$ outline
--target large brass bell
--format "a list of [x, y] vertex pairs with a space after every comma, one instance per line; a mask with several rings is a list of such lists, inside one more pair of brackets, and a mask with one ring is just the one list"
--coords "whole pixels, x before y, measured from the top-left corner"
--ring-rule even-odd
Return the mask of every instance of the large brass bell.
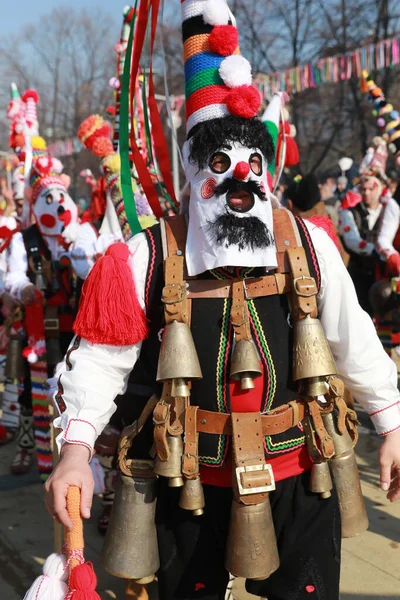
[[150, 583], [160, 567], [155, 520], [157, 479], [153, 477], [147, 478], [140, 478], [121, 476], [119, 480], [106, 537], [101, 556], [101, 565], [109, 573], [117, 577], [139, 580], [143, 583]]
[[201, 516], [204, 512], [205, 501], [203, 489], [201, 482], [199, 477], [193, 479], [186, 479], [181, 494], [179, 504], [180, 507], [186, 510], [192, 511], [194, 516]]
[[175, 397], [188, 397], [190, 394], [187, 380], [202, 379], [202, 374], [192, 335], [189, 327], [186, 323], [174, 321], [171, 323], [167, 324], [164, 330], [159, 357], [157, 375], [157, 381], [162, 382], [172, 380], [171, 396]]
[[10, 379], [13, 381], [18, 381], [24, 377], [26, 373], [26, 369], [22, 353], [23, 349], [23, 340], [21, 336], [17, 334], [10, 336], [7, 352], [5, 374], [6, 378]]
[[233, 353], [231, 363], [230, 376], [232, 379], [241, 381], [241, 390], [244, 391], [255, 388], [254, 379], [262, 375], [262, 371], [260, 365], [260, 361], [255, 347], [252, 341], [242, 339], [236, 343]]
[[[297, 381], [301, 379], [319, 378], [337, 374], [337, 371], [334, 359], [323, 329], [319, 319], [308, 316], [303, 319], [296, 321], [294, 325], [294, 342], [293, 365], [293, 380]], [[326, 389], [321, 389], [322, 395]], [[319, 395], [317, 392], [310, 395]]]
[[246, 505], [233, 500], [227, 544], [225, 567], [234, 576], [258, 580], [267, 579], [279, 566], [279, 558], [269, 496], [267, 500], [259, 504], [251, 505]]
[[323, 416], [324, 424], [328, 433], [333, 439], [335, 454], [330, 462], [338, 495], [341, 516], [342, 528], [342, 538], [348, 538], [355, 537], [367, 529], [369, 524], [365, 506], [362, 494], [358, 468], [351, 438], [347, 430], [341, 435], [338, 431], [335, 422], [335, 418], [333, 412]]
[[319, 494], [322, 499], [328, 499], [331, 495], [331, 491], [333, 486], [329, 466], [327, 462], [323, 461], [318, 463], [313, 463], [311, 471], [310, 482], [309, 488], [311, 492]]
[[169, 478], [169, 487], [182, 487], [184, 484], [182, 477], [182, 467], [183, 445], [182, 437], [180, 435], [174, 436], [167, 434], [167, 442], [170, 452], [169, 458], [166, 460], [161, 460], [157, 453], [154, 464], [154, 473], [159, 476]]

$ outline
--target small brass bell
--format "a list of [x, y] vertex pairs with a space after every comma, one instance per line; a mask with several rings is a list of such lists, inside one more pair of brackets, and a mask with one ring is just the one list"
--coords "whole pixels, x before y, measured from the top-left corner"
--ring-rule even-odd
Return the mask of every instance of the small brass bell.
[[172, 396], [176, 397], [181, 396], [186, 398], [189, 394], [189, 389], [185, 380], [202, 379], [202, 374], [192, 335], [189, 326], [185, 323], [174, 321], [166, 325], [163, 336], [161, 346], [158, 364], [157, 377], [157, 382], [164, 381], [173, 380], [174, 389], [176, 396], [171, 389]]
[[241, 390], [244, 391], [255, 388], [254, 379], [261, 376], [262, 372], [256, 349], [253, 342], [248, 340], [240, 340], [235, 346], [232, 357], [230, 375], [232, 379], [241, 381]]
[[15, 382], [17, 382], [26, 375], [26, 368], [22, 354], [23, 348], [23, 339], [17, 334], [10, 336], [7, 353], [5, 372], [5, 376]]
[[189, 387], [186, 381], [182, 378], [176, 378], [172, 380], [171, 391], [171, 396], [175, 398], [179, 397], [186, 398], [190, 396], [190, 392]]
[[293, 380], [296, 381], [301, 379], [318, 378], [338, 374], [333, 356], [320, 321], [316, 318], [312, 318], [308, 315], [306, 318], [296, 321], [294, 325], [294, 342], [293, 365]]
[[257, 580], [267, 579], [279, 566], [279, 557], [269, 497], [267, 495], [267, 500], [259, 504], [251, 505], [246, 505], [233, 500], [227, 544], [225, 567], [234, 576]]
[[169, 487], [182, 487], [184, 484], [182, 477], [182, 467], [183, 445], [182, 437], [179, 435], [174, 437], [167, 433], [167, 441], [170, 452], [170, 455], [168, 459], [163, 462], [157, 454], [154, 464], [154, 473], [159, 476], [169, 478]]
[[319, 463], [313, 463], [311, 471], [310, 484], [309, 488], [311, 492], [319, 494], [322, 499], [328, 499], [331, 495], [331, 491], [333, 486], [330, 471], [329, 466], [327, 462], [321, 462]]
[[186, 479], [180, 497], [179, 506], [185, 510], [191, 510], [194, 516], [201, 516], [204, 512], [205, 501], [204, 496], [203, 488], [199, 477], [193, 479]]

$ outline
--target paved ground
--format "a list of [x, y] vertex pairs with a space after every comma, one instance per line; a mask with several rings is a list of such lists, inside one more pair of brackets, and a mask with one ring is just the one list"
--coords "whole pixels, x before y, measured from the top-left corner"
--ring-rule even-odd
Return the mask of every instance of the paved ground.
[[[365, 498], [370, 519], [370, 530], [359, 538], [343, 541], [343, 563], [341, 600], [389, 600], [400, 599], [400, 504], [390, 505], [379, 489], [376, 455], [380, 440], [363, 427], [358, 450]], [[8, 474], [8, 466], [13, 453], [12, 445], [0, 449], [0, 600], [22, 600], [26, 590], [38, 574], [45, 559], [52, 551], [52, 521], [44, 511], [42, 486], [34, 474], [17, 478]], [[92, 519], [85, 527], [86, 557], [94, 562], [99, 578], [99, 592], [102, 600], [124, 599], [122, 582], [103, 573], [98, 565], [98, 554], [103, 540], [96, 530], [96, 522], [100, 507], [96, 499]], [[235, 582], [235, 596], [240, 600], [245, 600], [242, 582]]]

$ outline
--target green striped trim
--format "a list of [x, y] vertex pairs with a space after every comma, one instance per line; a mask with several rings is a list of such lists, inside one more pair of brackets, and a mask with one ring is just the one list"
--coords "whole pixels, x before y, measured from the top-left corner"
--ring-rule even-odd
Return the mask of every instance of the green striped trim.
[[267, 448], [270, 453], [278, 452], [286, 449], [298, 447], [303, 445], [305, 441], [305, 435], [302, 435], [301, 437], [274, 444], [272, 440], [271, 436], [266, 436], [265, 439]]
[[224, 83], [222, 79], [219, 74], [219, 70], [216, 68], [209, 68], [211, 69], [206, 69], [192, 76], [186, 83], [185, 87], [186, 99], [193, 93], [204, 87], [215, 85], [219, 85]]

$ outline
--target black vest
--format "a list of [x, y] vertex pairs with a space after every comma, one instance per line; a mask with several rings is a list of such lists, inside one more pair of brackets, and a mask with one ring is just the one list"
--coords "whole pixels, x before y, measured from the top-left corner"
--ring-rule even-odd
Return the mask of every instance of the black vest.
[[[373, 228], [370, 231], [368, 223], [368, 211], [362, 201], [355, 206], [349, 209], [348, 209], [352, 214], [357, 228], [362, 239], [369, 243], [375, 244], [377, 239], [381, 219], [378, 218]], [[346, 250], [350, 255], [351, 268], [355, 268], [361, 271], [372, 274], [374, 271], [374, 266], [378, 260], [378, 256], [375, 252], [369, 256], [365, 256], [358, 254], [347, 247], [343, 238], [342, 240]]]
[[[226, 413], [230, 413], [229, 379], [233, 330], [230, 320], [231, 299], [192, 299], [191, 329], [203, 374], [202, 380], [192, 382], [191, 403], [205, 410]], [[265, 380], [261, 412], [265, 412], [278, 407], [298, 397], [298, 384], [293, 382], [291, 374], [293, 338], [288, 301], [286, 295], [275, 295], [248, 300], [248, 304], [253, 338], [263, 363]], [[155, 382], [162, 333], [164, 326], [164, 307], [161, 301], [162, 289], [164, 285], [163, 268], [163, 256], [159, 224], [145, 231], [150, 254], [145, 293], [146, 309], [150, 324], [149, 338], [142, 345], [141, 360], [150, 378]], [[224, 435], [199, 434], [200, 465], [219, 466], [223, 464], [228, 449], [229, 439]], [[285, 433], [265, 438], [265, 450], [268, 457], [280, 455], [304, 445], [304, 435], [301, 427], [294, 427]], [[301, 219], [296, 220], [306, 254], [311, 276], [315, 278], [319, 290], [321, 277], [315, 251], [307, 229]], [[203, 275], [208, 279], [224, 279], [260, 275], [255, 271], [242, 269], [240, 273], [233, 274], [223, 269], [216, 269]]]

